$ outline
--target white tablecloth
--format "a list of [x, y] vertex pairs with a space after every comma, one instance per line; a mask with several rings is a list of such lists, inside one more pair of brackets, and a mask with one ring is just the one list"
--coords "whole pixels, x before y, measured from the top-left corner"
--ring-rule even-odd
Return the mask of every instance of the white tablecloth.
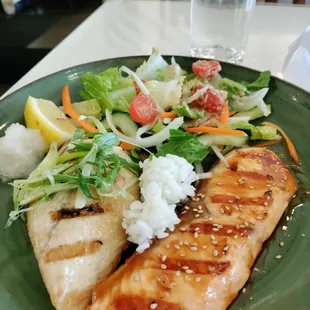
[[[7, 94], [39, 78], [62, 69], [79, 64], [102, 59], [124, 56], [149, 54], [153, 47], [158, 47], [162, 54], [185, 55], [190, 55], [190, 45], [189, 24], [190, 2], [166, 1], [114, 1], [105, 3], [99, 8], [10, 89]], [[243, 65], [260, 70], [271, 70], [274, 75], [279, 75], [288, 46], [295, 40], [310, 23], [310, 6], [274, 5], [257, 5], [253, 18], [252, 26]], [[283, 78], [310, 90], [310, 84], [304, 83], [298, 74], [298, 70], [288, 70], [292, 72]]]

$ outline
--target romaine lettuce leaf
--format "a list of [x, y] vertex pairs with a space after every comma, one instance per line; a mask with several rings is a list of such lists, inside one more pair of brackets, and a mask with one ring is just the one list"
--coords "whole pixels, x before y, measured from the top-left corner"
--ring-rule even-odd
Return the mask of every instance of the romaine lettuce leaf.
[[156, 81], [157, 80], [148, 81], [144, 84], [149, 91], [156, 103], [164, 110], [166, 110], [179, 104], [181, 96], [183, 81], [184, 77], [166, 82]]
[[159, 74], [158, 70], [165, 68], [169, 66], [168, 64], [159, 53], [158, 49], [153, 49], [153, 51], [151, 55], [148, 60], [143, 63], [136, 71], [137, 75], [143, 80], [149, 81], [150, 80], [157, 80]]
[[170, 137], [169, 141], [161, 146], [156, 156], [166, 156], [167, 154], [171, 154], [179, 156], [184, 158], [190, 163], [199, 163], [208, 155], [209, 151], [209, 147], [199, 142], [197, 137], [188, 133], [184, 131], [180, 130], [170, 129]]
[[88, 72], [81, 76], [81, 82], [84, 88], [80, 93], [85, 100], [96, 99], [100, 105], [102, 110], [108, 109], [112, 111], [115, 110], [119, 111], [128, 112], [128, 108], [131, 101], [136, 95], [136, 91], [133, 85], [133, 81], [129, 78], [123, 78], [118, 68], [111, 68], [107, 70], [98, 74]]
[[186, 102], [183, 102], [183, 103], [175, 107], [173, 110], [178, 116], [183, 116], [191, 119], [204, 118], [205, 116], [205, 115], [204, 111], [200, 111], [193, 109], [190, 108]]

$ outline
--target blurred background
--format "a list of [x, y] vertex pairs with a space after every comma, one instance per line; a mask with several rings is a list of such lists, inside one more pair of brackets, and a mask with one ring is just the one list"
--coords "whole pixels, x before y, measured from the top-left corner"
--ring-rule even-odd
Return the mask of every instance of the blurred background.
[[11, 86], [30, 70], [36, 64], [94, 11], [102, 4], [103, 0], [0, 0], [0, 66], [2, 73], [0, 76], [0, 96]]
[[[2, 73], [0, 76], [0, 96], [24, 75], [47, 54], [102, 4], [105, 0], [0, 0], [0, 66]], [[310, 4], [310, 0], [257, 0], [257, 2], [267, 2], [275, 5], [284, 4]]]

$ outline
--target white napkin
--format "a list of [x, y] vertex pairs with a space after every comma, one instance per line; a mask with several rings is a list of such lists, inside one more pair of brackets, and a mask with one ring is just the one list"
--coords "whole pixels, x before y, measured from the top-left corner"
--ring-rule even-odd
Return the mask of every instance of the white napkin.
[[288, 53], [285, 58], [280, 75], [284, 79], [289, 81], [309, 91], [310, 91], [310, 25], [288, 48]]

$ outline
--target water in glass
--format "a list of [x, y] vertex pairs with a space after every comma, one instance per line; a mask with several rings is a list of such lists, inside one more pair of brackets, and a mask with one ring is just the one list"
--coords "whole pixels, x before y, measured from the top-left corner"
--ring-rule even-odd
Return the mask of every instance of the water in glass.
[[247, 42], [250, 26], [250, 21], [256, 0], [191, 0], [191, 52], [192, 56], [210, 58], [232, 62], [240, 62], [243, 60], [244, 50]]

